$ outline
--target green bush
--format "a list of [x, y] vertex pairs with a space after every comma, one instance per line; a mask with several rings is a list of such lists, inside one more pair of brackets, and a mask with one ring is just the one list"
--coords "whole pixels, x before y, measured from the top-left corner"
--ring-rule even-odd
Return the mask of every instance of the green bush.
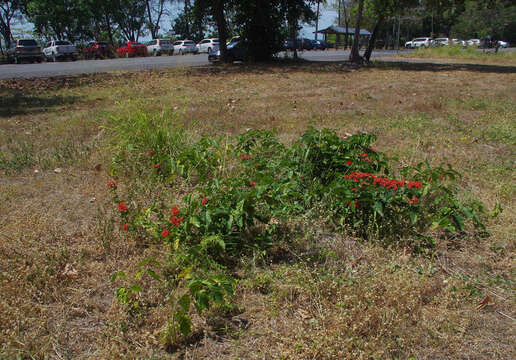
[[[279, 226], [293, 219], [301, 219], [308, 223], [317, 218], [334, 229], [368, 240], [380, 241], [387, 244], [410, 243], [416, 251], [434, 246], [432, 233], [438, 230], [452, 232], [465, 230], [468, 222], [484, 230], [481, 219], [482, 205], [477, 202], [466, 206], [457, 200], [456, 180], [460, 175], [449, 166], [431, 167], [426, 163], [400, 169], [397, 173], [389, 167], [387, 156], [372, 147], [375, 137], [369, 134], [360, 134], [342, 138], [330, 129], [309, 129], [289, 147], [280, 143], [270, 131], [250, 130], [224, 143], [207, 136], [188, 143], [189, 134], [163, 117], [152, 118], [140, 113], [131, 118], [117, 121], [113, 128], [116, 153], [113, 162], [113, 175], [124, 169], [143, 173], [150, 171], [155, 174], [154, 180], [171, 185], [181, 177], [188, 185], [188, 191], [175, 197], [176, 205], [167, 205], [162, 197], [138, 204], [139, 199], [128, 199], [119, 193], [117, 183], [113, 181], [108, 184], [121, 215], [124, 229], [143, 238], [167, 244], [170, 250], [166, 264], [158, 264], [154, 260], [143, 263], [132, 281], [118, 289], [118, 299], [133, 310], [138, 309], [138, 297], [141, 291], [141, 276], [146, 273], [172, 289], [170, 326], [165, 337], [168, 343], [174, 343], [181, 334], [185, 336], [191, 332], [190, 304], [201, 314], [214, 304], [227, 305], [233, 292], [234, 280], [230, 272], [239, 259], [257, 250], [266, 252], [269, 246], [281, 241]], [[150, 264], [157, 269], [142, 268]], [[200, 180], [192, 178], [195, 173]]]

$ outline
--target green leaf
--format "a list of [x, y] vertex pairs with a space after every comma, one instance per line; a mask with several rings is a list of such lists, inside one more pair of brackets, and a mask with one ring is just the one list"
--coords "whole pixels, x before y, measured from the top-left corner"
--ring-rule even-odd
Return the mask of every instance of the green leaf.
[[178, 310], [175, 315], [176, 320], [179, 326], [180, 331], [183, 336], [187, 336], [191, 333], [192, 323], [189, 315], [185, 314], [182, 310]]
[[188, 294], [184, 294], [178, 301], [178, 304], [185, 313], [188, 313], [190, 307], [190, 303], [191, 303], [190, 297]]
[[155, 259], [153, 258], [146, 258], [140, 262], [140, 263], [136, 266], [141, 267], [147, 264], [151, 263], [159, 267], [162, 265]]
[[191, 224], [198, 228], [200, 228], [201, 224], [200, 226], [200, 221], [198, 217], [196, 216], [192, 216], [189, 221]]
[[409, 214], [412, 224], [415, 224], [417, 222], [418, 218], [418, 214], [413, 212], [409, 212]]
[[126, 274], [122, 271], [119, 271], [112, 274], [110, 278], [110, 282], [112, 283], [119, 277], [124, 279], [126, 278]]
[[376, 201], [373, 205], [373, 210], [378, 213], [383, 217], [384, 216], [383, 211], [383, 206], [381, 202]]
[[151, 269], [147, 269], [147, 273], [153, 278], [158, 281], [161, 282], [161, 278]]

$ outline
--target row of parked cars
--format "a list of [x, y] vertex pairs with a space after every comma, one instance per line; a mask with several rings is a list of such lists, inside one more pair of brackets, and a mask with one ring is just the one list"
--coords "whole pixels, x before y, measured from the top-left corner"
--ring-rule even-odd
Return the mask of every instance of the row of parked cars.
[[[116, 55], [122, 57], [145, 56], [149, 55], [158, 56], [165, 54], [172, 55], [175, 53], [181, 55], [186, 54], [209, 53], [218, 48], [219, 41], [215, 38], [201, 40], [198, 44], [191, 40], [180, 40], [173, 42], [168, 39], [154, 39], [143, 44], [138, 42], [128, 41], [115, 50], [112, 45], [106, 42], [96, 41], [91, 41], [82, 48], [82, 54], [85, 59], [112, 58]], [[22, 39], [14, 42], [11, 47], [7, 50], [7, 59], [9, 63], [20, 63], [24, 61], [35, 62], [41, 62], [45, 60], [54, 62], [60, 59], [77, 60], [80, 54], [76, 46], [70, 42], [65, 40], [56, 40], [47, 42], [43, 48], [33, 39]]]
[[[408, 48], [415, 49], [423, 47], [428, 48], [428, 47], [443, 46], [453, 45], [465, 47], [468, 46], [480, 46], [482, 43], [480, 39], [472, 39], [465, 41], [466, 40], [443, 38], [438, 38], [423, 37], [419, 38], [416, 38], [412, 40], [405, 43], [405, 47]], [[505, 48], [508, 47], [508, 43], [503, 41], [498, 41], [493, 43], [487, 44], [491, 47], [495, 47], [497, 46]]]

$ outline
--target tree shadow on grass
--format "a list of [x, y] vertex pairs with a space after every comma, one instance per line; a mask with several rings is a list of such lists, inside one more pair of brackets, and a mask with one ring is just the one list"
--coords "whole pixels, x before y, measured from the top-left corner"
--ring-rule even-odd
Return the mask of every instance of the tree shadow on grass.
[[51, 110], [57, 107], [73, 105], [78, 102], [81, 98], [80, 96], [74, 96], [66, 95], [68, 96], [42, 94], [26, 95], [21, 92], [17, 91], [16, 92], [4, 94], [0, 94], [0, 118], [33, 113], [44, 112]]
[[464, 71], [484, 73], [488, 73], [511, 74], [516, 73], [516, 66], [504, 65], [482, 64], [454, 63], [440, 63], [412, 61], [375, 61], [372, 66], [373, 68], [385, 70], [419, 71], [429, 71], [433, 72], [448, 71]]
[[371, 65], [365, 66], [358, 66], [347, 61], [329, 61], [287, 60], [282, 59], [265, 63], [247, 63], [221, 64], [190, 68], [186, 71], [188, 75], [203, 75], [210, 74], [214, 75], [227, 74], [265, 74], [276, 73], [287, 74], [293, 72], [324, 73], [346, 73], [360, 69], [364, 70], [371, 69], [413, 71], [431, 71], [435, 72], [446, 71], [467, 71], [483, 73], [496, 73], [505, 74], [516, 73], [516, 66], [510, 66], [483, 64], [472, 64], [452, 63], [448, 64], [428, 62], [410, 61], [386, 61], [376, 60]]

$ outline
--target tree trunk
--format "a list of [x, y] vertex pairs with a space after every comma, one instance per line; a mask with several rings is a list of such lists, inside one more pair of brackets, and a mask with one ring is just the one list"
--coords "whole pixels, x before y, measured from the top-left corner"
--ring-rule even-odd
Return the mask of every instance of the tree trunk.
[[318, 32], [319, 14], [320, 0], [317, 0], [317, 10], [316, 17], [315, 34], [315, 39], [317, 42], [318, 38]]
[[359, 64], [362, 60], [359, 53], [360, 34], [360, 30], [363, 8], [364, 0], [359, 0], [358, 7], [356, 22], [355, 29], [354, 39], [349, 59], [351, 62]]
[[221, 62], [226, 62], [230, 60], [227, 55], [227, 43], [226, 45], [227, 37], [227, 33], [226, 22], [224, 14], [224, 0], [213, 0], [213, 7], [214, 17], [216, 21], [219, 39], [220, 58]]
[[373, 31], [369, 39], [368, 46], [364, 55], [364, 59], [368, 62], [370, 61], [370, 57], [374, 48], [375, 43], [378, 32], [380, 26], [383, 21], [383, 15], [380, 15], [373, 29]]
[[150, 6], [150, 0], [146, 0], [146, 4], [148, 20], [148, 26], [150, 30], [152, 38], [154, 39], [156, 38], [156, 34], [154, 24], [152, 20], [152, 16]]

